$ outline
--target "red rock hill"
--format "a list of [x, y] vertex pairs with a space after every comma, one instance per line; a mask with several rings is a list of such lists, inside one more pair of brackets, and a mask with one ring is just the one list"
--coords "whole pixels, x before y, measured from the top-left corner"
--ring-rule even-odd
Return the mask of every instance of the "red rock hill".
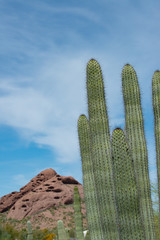
[[73, 191], [75, 186], [78, 186], [80, 197], [84, 199], [83, 190], [83, 186], [71, 176], [67, 177], [58, 175], [55, 170], [50, 168], [43, 171], [36, 176], [37, 177], [32, 178], [30, 182], [21, 188], [19, 192], [13, 192], [4, 196], [0, 200], [0, 212], [2, 213], [8, 211], [7, 218], [13, 218], [19, 220], [21, 220], [26, 217], [37, 213], [40, 211], [48, 209], [53, 206], [57, 206], [60, 204], [68, 205], [73, 203]]

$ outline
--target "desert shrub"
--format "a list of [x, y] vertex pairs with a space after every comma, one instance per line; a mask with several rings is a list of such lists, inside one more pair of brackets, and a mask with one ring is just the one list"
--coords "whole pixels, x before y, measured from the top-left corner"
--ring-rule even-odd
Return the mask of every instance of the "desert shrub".
[[44, 230], [33, 230], [33, 240], [41, 240], [46, 234], [42, 231]]
[[13, 226], [8, 223], [4, 226], [3, 231], [4, 232], [7, 234], [8, 234], [8, 238], [6, 239], [11, 239], [12, 240], [13, 239], [14, 240], [19, 237], [19, 233]]
[[41, 231], [45, 234], [49, 233], [48, 232], [48, 228], [47, 230], [46, 228]]
[[51, 234], [47, 234], [45, 237], [44, 236], [42, 240], [52, 240], [56, 238], [56, 235], [53, 233], [49, 233]]

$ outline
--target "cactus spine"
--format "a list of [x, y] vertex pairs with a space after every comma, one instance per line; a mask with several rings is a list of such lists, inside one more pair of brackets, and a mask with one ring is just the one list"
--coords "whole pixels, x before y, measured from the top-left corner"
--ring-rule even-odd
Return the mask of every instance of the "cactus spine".
[[143, 121], [141, 106], [140, 92], [136, 73], [132, 66], [128, 64], [124, 66], [122, 73], [122, 79], [123, 95], [125, 107], [125, 126], [129, 143], [131, 147], [132, 154], [134, 165], [136, 171], [137, 185], [139, 189], [141, 212], [142, 217], [144, 226], [145, 234], [145, 239], [150, 240], [155, 239], [155, 232], [154, 227], [153, 212], [151, 199], [151, 195], [149, 178], [148, 161], [147, 150], [144, 132]]
[[156, 158], [157, 170], [158, 182], [159, 206], [159, 230], [160, 228], [160, 71], [155, 71], [152, 80], [152, 101], [153, 105], [154, 119], [154, 129], [155, 133], [156, 151]]
[[75, 220], [76, 236], [78, 240], [84, 240], [83, 231], [83, 223], [82, 219], [81, 206], [81, 202], [79, 193], [78, 188], [79, 187], [75, 186], [74, 191], [74, 206]]
[[78, 120], [78, 132], [80, 147], [81, 159], [82, 163], [83, 175], [83, 180], [84, 194], [86, 207], [87, 211], [86, 211], [88, 222], [88, 226], [91, 240], [103, 239], [102, 231], [101, 227], [99, 209], [95, 188], [94, 176], [93, 169], [91, 151], [90, 133], [89, 124], [88, 120], [85, 115], [81, 115]]
[[27, 229], [28, 233], [27, 240], [33, 240], [32, 228], [31, 223], [30, 221], [27, 221]]
[[112, 136], [112, 157], [115, 176], [114, 174], [114, 178], [115, 184], [116, 200], [118, 212], [120, 228], [120, 233], [121, 239], [126, 240], [138, 240], [144, 239], [144, 235], [142, 221], [140, 213], [139, 197], [137, 189], [135, 173], [133, 163], [131, 152], [123, 130], [118, 128], [113, 131]]

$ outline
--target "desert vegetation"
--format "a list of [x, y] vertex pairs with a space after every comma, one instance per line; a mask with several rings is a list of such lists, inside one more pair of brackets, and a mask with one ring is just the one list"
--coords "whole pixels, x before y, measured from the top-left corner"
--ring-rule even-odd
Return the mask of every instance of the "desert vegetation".
[[[0, 240], [27, 240], [28, 233], [27, 230], [27, 221], [31, 219], [31, 217], [27, 217], [27, 218], [20, 221], [13, 219], [7, 219], [6, 216], [7, 213], [1, 213], [0, 216]], [[38, 226], [39, 223], [38, 219], [33, 222], [32, 226], [33, 228], [32, 233], [33, 231], [33, 240], [51, 240], [55, 239], [58, 235], [58, 228], [56, 227], [48, 229], [47, 228], [41, 229]], [[76, 233], [75, 229], [74, 216], [73, 212], [68, 212], [68, 215], [71, 216], [72, 221], [69, 221], [69, 223], [66, 223], [66, 217], [65, 219], [66, 211], [67, 206], [60, 206], [56, 208], [54, 207], [49, 209], [52, 213], [54, 217], [54, 211], [58, 211], [59, 207], [63, 207], [64, 211], [64, 216], [63, 221], [65, 224], [65, 226], [68, 226], [68, 232], [70, 239], [76, 239]], [[160, 232], [158, 226], [158, 211], [154, 211], [154, 220], [156, 231], [156, 240], [160, 240]], [[83, 229], [87, 229], [87, 225], [86, 216], [83, 216]], [[158, 191], [154, 185], [152, 183], [152, 188], [151, 188], [154, 193], [158, 194]], [[156, 205], [158, 204], [156, 201], [152, 204]], [[90, 239], [89, 238], [89, 235], [87, 235], [86, 240]], [[54, 221], [52, 219], [51, 223], [53, 224]], [[37, 214], [36, 213], [35, 218], [36, 220], [36, 215], [39, 215]], [[43, 220], [46, 221], [45, 217]], [[84, 200], [81, 201], [84, 203]]]

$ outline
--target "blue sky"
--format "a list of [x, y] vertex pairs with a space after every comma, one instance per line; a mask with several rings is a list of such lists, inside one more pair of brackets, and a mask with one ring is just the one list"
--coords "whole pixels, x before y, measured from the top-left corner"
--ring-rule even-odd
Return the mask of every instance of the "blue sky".
[[116, 127], [124, 127], [124, 110], [121, 83], [121, 73], [123, 66], [127, 63], [131, 64], [137, 73], [141, 90], [141, 97], [144, 119], [144, 124], [148, 149], [149, 161], [149, 172], [151, 181], [156, 183], [156, 167], [154, 135], [154, 123], [152, 105], [151, 81], [154, 71], [160, 68], [160, 30], [159, 26], [160, 18], [159, 10], [160, 4], [158, 0], [151, 1], [147, 0], [134, 1], [124, 0], [92, 0], [80, 1], [70, 0], [66, 1], [46, 0], [23, 1], [19, 0], [0, 0], [0, 133], [0, 178], [1, 184], [0, 197], [13, 191], [17, 191], [41, 171], [48, 168], [53, 168], [60, 174], [66, 176], [72, 176], [82, 183], [82, 173], [77, 128], [77, 122], [79, 115], [83, 113], [87, 115], [86, 78], [86, 64], [92, 58], [98, 60], [102, 68], [104, 80], [110, 127], [111, 132]]

